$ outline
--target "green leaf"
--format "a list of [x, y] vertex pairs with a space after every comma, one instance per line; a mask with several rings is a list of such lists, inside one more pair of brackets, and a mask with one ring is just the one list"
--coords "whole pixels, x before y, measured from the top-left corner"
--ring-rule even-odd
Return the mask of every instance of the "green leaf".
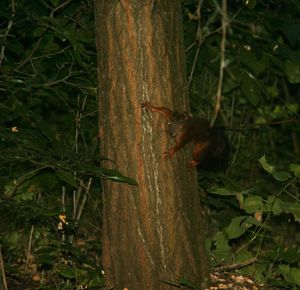
[[285, 70], [287, 76], [290, 83], [295, 84], [300, 82], [300, 62], [296, 62], [286, 61]]
[[118, 182], [125, 183], [132, 185], [137, 185], [137, 182], [133, 179], [125, 176], [118, 171], [113, 169], [109, 169], [100, 167], [89, 167], [84, 169], [84, 173], [89, 173], [98, 176], [102, 178], [107, 179]]
[[273, 174], [272, 175], [273, 177], [279, 181], [286, 181], [290, 179], [292, 177], [290, 173], [285, 171], [280, 171], [274, 170]]
[[241, 250], [237, 252], [237, 254], [235, 258], [235, 262], [242, 262], [248, 260], [252, 258], [254, 258], [253, 253], [246, 248], [245, 248], [241, 249]]
[[243, 234], [244, 234], [245, 230], [241, 225], [241, 223], [248, 217], [246, 216], [238, 216], [240, 217], [233, 218], [230, 224], [225, 230], [228, 235], [229, 239], [233, 239], [239, 237]]
[[77, 269], [74, 268], [69, 266], [62, 266], [58, 267], [57, 271], [64, 277], [69, 279], [76, 278], [77, 276]]
[[91, 287], [103, 287], [105, 285], [105, 281], [103, 275], [101, 274], [97, 271], [93, 271], [89, 270], [89, 273], [90, 279], [88, 283], [88, 286]]
[[255, 0], [249, 0], [245, 2], [248, 9], [250, 9], [250, 10], [255, 8], [255, 7], [257, 3], [257, 1]]
[[267, 210], [272, 211], [275, 215], [279, 215], [280, 214], [283, 212], [287, 213], [292, 214], [297, 222], [300, 222], [300, 204], [299, 202], [289, 201], [284, 201], [274, 196], [269, 196], [268, 198], [268, 202], [266, 205]]
[[287, 19], [283, 22], [280, 29], [284, 35], [288, 40], [291, 46], [296, 46], [298, 42], [299, 44], [300, 38], [300, 26], [297, 22], [293, 22]]
[[300, 268], [292, 268], [291, 271], [290, 275], [290, 279], [289, 282], [294, 283], [298, 285], [300, 285]]
[[61, 0], [50, 0], [53, 5], [56, 6], [57, 6], [60, 1]]
[[[298, 258], [298, 253], [296, 249], [288, 249], [284, 248], [282, 252], [281, 250], [280, 256], [284, 261], [290, 264], [292, 263], [296, 263], [297, 262], [299, 257]], [[276, 251], [276, 255], [278, 256], [278, 254]], [[277, 256], [273, 257], [276, 258], [276, 257]]]
[[73, 187], [76, 187], [76, 182], [74, 176], [72, 174], [65, 170], [60, 169], [55, 172], [55, 173], [58, 178], [65, 182]]
[[291, 283], [294, 284], [300, 285], [300, 268], [292, 268], [288, 265], [279, 265], [278, 268], [278, 272], [283, 275], [286, 281]]
[[300, 222], [300, 203], [298, 202], [293, 202], [279, 200], [279, 204], [283, 212], [290, 213], [292, 214], [297, 222]]
[[293, 163], [291, 164], [290, 165], [290, 170], [296, 177], [300, 177], [300, 164], [297, 164]]
[[247, 230], [249, 228], [254, 224], [258, 225], [258, 223], [253, 217], [247, 216], [238, 216], [240, 217], [233, 218], [230, 224], [225, 230], [225, 231], [228, 235], [229, 239], [232, 239], [237, 238], [244, 234]]
[[248, 99], [251, 104], [255, 106], [257, 105], [261, 98], [261, 91], [258, 85], [258, 83], [257, 81], [251, 73], [247, 73], [243, 75], [243, 76], [241, 84], [241, 88], [244, 96]]
[[275, 166], [271, 165], [267, 160], [265, 155], [264, 155], [258, 160], [261, 165], [264, 169], [265, 170], [269, 173], [277, 180], [283, 182], [281, 181], [286, 181], [290, 179], [292, 177], [290, 173], [285, 171], [281, 171], [277, 170]]
[[46, 172], [39, 175], [35, 178], [35, 181], [42, 187], [47, 189], [48, 190], [52, 190], [57, 183], [57, 181], [58, 181], [56, 177], [53, 173], [54, 172]]
[[278, 215], [282, 213], [282, 210], [280, 204], [281, 201], [277, 197], [273, 196], [269, 196], [268, 198], [268, 202], [266, 203], [266, 207], [267, 211], [273, 212], [276, 215]]
[[269, 164], [267, 160], [265, 155], [264, 155], [258, 160], [261, 165], [265, 171], [266, 171], [271, 174], [273, 173], [275, 167], [273, 165]]
[[53, 266], [55, 263], [55, 257], [49, 254], [42, 254], [38, 256], [38, 260], [39, 264], [48, 265]]
[[251, 214], [257, 212], [257, 211], [264, 212], [266, 209], [262, 198], [261, 197], [251, 196], [246, 198], [245, 198], [243, 202], [243, 206], [246, 212]]
[[257, 75], [265, 71], [265, 70], [268, 66], [268, 58], [264, 56], [259, 59], [257, 57], [254, 51], [242, 51], [240, 56], [241, 60], [242, 63], [249, 68], [253, 72]]
[[219, 231], [220, 232], [217, 232], [213, 239], [213, 246], [216, 248], [212, 250], [212, 252], [217, 261], [220, 262], [225, 260], [231, 256], [232, 255], [231, 248], [228, 244], [228, 239], [223, 232]]
[[226, 188], [222, 187], [212, 187], [206, 190], [210, 193], [219, 195], [224, 196], [236, 195], [236, 193], [231, 191]]

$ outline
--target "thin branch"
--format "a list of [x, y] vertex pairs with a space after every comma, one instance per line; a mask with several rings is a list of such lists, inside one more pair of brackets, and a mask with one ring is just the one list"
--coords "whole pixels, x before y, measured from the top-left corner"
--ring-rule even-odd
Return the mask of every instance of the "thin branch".
[[198, 21], [197, 31], [196, 38], [196, 42], [194, 43], [198, 43], [198, 44], [192, 67], [191, 72], [188, 78], [188, 84], [187, 86], [189, 90], [189, 88], [193, 78], [194, 73], [198, 59], [200, 51], [200, 49], [203, 43], [201, 25], [201, 12], [202, 0], [199, 0], [197, 7], [196, 14]]
[[8, 290], [6, 277], [5, 272], [4, 263], [2, 253], [2, 248], [0, 245], [0, 267], [2, 279], [2, 282], [4, 290]]
[[66, 211], [66, 200], [65, 202], [66, 194], [66, 189], [64, 185], [62, 188], [62, 201], [61, 199], [62, 205], [62, 212], [65, 213]]
[[200, 51], [200, 46], [198, 45], [196, 53], [194, 59], [192, 67], [191, 72], [188, 78], [188, 90], [192, 81], [193, 77], [197, 62]]
[[15, 16], [15, 0], [11, 0], [11, 11], [12, 9], [11, 16], [11, 20], [9, 20], [8, 24], [3, 36], [3, 42], [2, 40], [3, 45], [1, 46], [0, 55], [0, 69], [2, 66], [2, 64], [4, 60], [5, 56], [5, 44], [8, 37], [10, 31], [13, 25], [13, 20]]
[[250, 259], [243, 262], [234, 264], [221, 266], [217, 267], [214, 267], [212, 270], [215, 272], [222, 272], [230, 270], [240, 269], [252, 264], [256, 262], [257, 262], [257, 257], [254, 257]]
[[83, 210], [84, 207], [86, 202], [87, 197], [90, 191], [90, 189], [92, 182], [92, 178], [89, 178], [88, 184], [87, 184], [84, 196], [83, 197], [79, 210], [77, 214], [76, 220], [78, 221], [81, 217]]
[[52, 20], [54, 16], [54, 13], [60, 9], [64, 8], [65, 6], [69, 4], [72, 0], [67, 0], [69, 1], [64, 2], [60, 5], [54, 8], [51, 12], [49, 16]]
[[73, 219], [76, 219], [77, 211], [79, 207], [79, 201], [80, 201], [83, 188], [84, 184], [82, 180], [79, 179], [79, 185], [77, 190], [75, 192], [74, 190], [73, 203]]
[[[62, 188], [62, 197], [61, 201], [62, 205], [62, 210], [63, 214], [66, 214], [66, 189], [64, 185]], [[61, 238], [62, 242], [64, 242], [66, 238], [65, 232], [63, 230]], [[62, 230], [64, 226], [64, 225], [65, 224], [62, 224]], [[60, 223], [64, 223], [63, 221], [60, 221]]]
[[258, 129], [265, 126], [273, 126], [285, 124], [295, 123], [299, 123], [300, 121], [299, 119], [291, 118], [288, 119], [275, 121], [272, 121], [264, 123], [254, 124], [250, 124], [246, 126], [232, 127], [229, 128], [225, 127], [222, 126], [223, 129], [229, 131], [238, 131], [253, 130]]
[[225, 60], [226, 39], [227, 31], [228, 20], [227, 19], [227, 0], [223, 0], [222, 3], [222, 8], [221, 12], [222, 16], [222, 35], [220, 51], [220, 59], [219, 76], [218, 85], [215, 104], [214, 115], [211, 121], [211, 127], [214, 124], [218, 116], [221, 107], [222, 93], [223, 80], [224, 76]]
[[33, 48], [26, 58], [18, 65], [14, 71], [17, 71], [22, 67], [28, 62], [32, 59], [32, 57], [38, 48], [43, 37], [42, 35], [38, 40]]
[[27, 255], [25, 268], [25, 272], [27, 272], [30, 258], [32, 244], [32, 240], [34, 231], [34, 225], [32, 225], [31, 228], [29, 242], [27, 251]]

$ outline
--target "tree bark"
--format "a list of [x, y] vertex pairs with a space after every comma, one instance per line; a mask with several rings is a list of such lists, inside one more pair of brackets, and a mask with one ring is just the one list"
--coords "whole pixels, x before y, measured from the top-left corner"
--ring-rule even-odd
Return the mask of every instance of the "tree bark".
[[177, 289], [166, 282], [176, 283], [185, 278], [198, 289], [203, 289], [209, 278], [209, 268], [204, 246], [203, 216], [197, 186], [196, 169], [186, 169], [186, 163], [191, 153], [186, 149], [182, 150], [170, 161], [163, 161], [163, 152], [170, 147], [172, 141], [166, 132], [167, 122], [160, 116], [144, 111], [141, 107], [142, 102], [149, 101], [154, 105], [175, 108], [182, 112], [188, 110], [188, 104], [180, 1], [168, 0], [95, 0], [96, 38], [98, 57], [99, 131], [102, 154], [115, 162], [105, 161], [101, 166], [119, 169], [123, 174], [135, 179], [138, 183], [137, 187], [110, 181], [103, 181], [103, 263], [107, 287], [115, 289], [144, 290]]

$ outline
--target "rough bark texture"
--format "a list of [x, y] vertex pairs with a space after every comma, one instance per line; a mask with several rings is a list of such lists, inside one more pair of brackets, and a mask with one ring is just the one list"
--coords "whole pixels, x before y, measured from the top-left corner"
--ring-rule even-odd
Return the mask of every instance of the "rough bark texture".
[[186, 88], [184, 51], [180, 2], [173, 0], [95, 0], [96, 36], [98, 55], [98, 72], [101, 154], [116, 162], [103, 162], [102, 166], [117, 168], [124, 174], [137, 180], [138, 187], [108, 181], [103, 184], [103, 223], [103, 261], [107, 286], [117, 290], [125, 288], [132, 290], [144, 290], [177, 289], [163, 281], [175, 282], [185, 278], [194, 284], [196, 289], [202, 289], [209, 274], [208, 262], [204, 247], [203, 217], [197, 188], [196, 171], [186, 168], [186, 162], [190, 156], [187, 149], [181, 150], [172, 161], [163, 161], [163, 153], [172, 143], [166, 132], [167, 124], [160, 116], [143, 111], [140, 104], [148, 100], [155, 105], [175, 108], [180, 111], [187, 111], [188, 105]]

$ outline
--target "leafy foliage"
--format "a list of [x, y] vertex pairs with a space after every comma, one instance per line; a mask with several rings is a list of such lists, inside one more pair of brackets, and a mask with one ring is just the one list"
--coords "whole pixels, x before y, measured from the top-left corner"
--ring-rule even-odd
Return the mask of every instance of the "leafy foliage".
[[[232, 144], [231, 164], [226, 173], [226, 178], [199, 173], [201, 186], [209, 193], [205, 201], [209, 207], [211, 240], [208, 242], [214, 266], [218, 270], [234, 269], [239, 273], [249, 275], [261, 283], [276, 287], [299, 288], [299, 282], [296, 277], [300, 268], [299, 251], [297, 247], [299, 224], [299, 171], [300, 165], [299, 142], [299, 97], [300, 23], [298, 17], [300, 7], [297, 1], [278, 2], [274, 1], [227, 1], [227, 8], [224, 15], [220, 12], [224, 8], [215, 1], [184, 1], [185, 20], [184, 24], [186, 41], [191, 104], [194, 113], [212, 118], [217, 109], [217, 91], [221, 84], [221, 109], [218, 113], [219, 122], [223, 124]], [[223, 80], [220, 85], [220, 64], [224, 55]], [[222, 51], [221, 44], [225, 37], [226, 49]], [[225, 35], [223, 32], [223, 20], [227, 28]]]
[[[54, 282], [61, 289], [84, 285], [92, 287], [104, 285], [101, 270], [100, 248], [99, 239], [101, 228], [101, 184], [99, 178], [136, 185], [136, 181], [123, 175], [118, 170], [99, 167], [100, 161], [108, 159], [98, 154], [96, 84], [96, 53], [94, 41], [93, 5], [92, 1], [37, 1], [19, 0], [15, 1], [5, 0], [0, 3], [1, 32], [0, 55], [0, 94], [1, 98], [0, 113], [0, 185], [1, 189], [0, 198], [1, 235], [0, 244], [5, 260], [9, 260], [7, 271], [7, 278], [11, 288], [18, 287], [18, 279], [23, 279], [28, 288], [49, 289]], [[32, 281], [27, 277], [30, 272], [34, 275]], [[46, 275], [41, 277], [42, 270]], [[113, 161], [108, 161], [115, 167]]]
[[[96, 51], [94, 43], [94, 25], [92, 1], [73, 1], [48, 0], [44, 1], [14, 0], [1, 0], [0, 5], [1, 30], [0, 55], [0, 162], [0, 231], [0, 248], [5, 262], [8, 284], [18, 286], [18, 276], [28, 288], [50, 289], [54, 284], [60, 289], [70, 289], [84, 285], [95, 288], [104, 284], [101, 270], [101, 246], [98, 241], [101, 230], [101, 184], [99, 178], [136, 185], [135, 181], [116, 170], [99, 167], [99, 161], [114, 162], [98, 155], [96, 85]], [[300, 162], [299, 136], [300, 58], [300, 6], [298, 1], [227, 1], [226, 13], [222, 15], [219, 1], [204, 1], [184, 0], [182, 4], [190, 98], [193, 113], [212, 119], [216, 111], [219, 123], [223, 125], [232, 145], [231, 163], [224, 176], [199, 171], [199, 183], [208, 195], [202, 200], [207, 204], [210, 237], [207, 242], [212, 259], [212, 266], [219, 271], [229, 268], [239, 274], [249, 275], [258, 282], [280, 288], [296, 289], [299, 285], [299, 227], [300, 217], [299, 194]], [[216, 110], [217, 96], [219, 85], [221, 90], [221, 110]], [[224, 80], [219, 83], [222, 54], [224, 58]], [[225, 18], [228, 33], [222, 35], [222, 22]], [[177, 286], [190, 284], [182, 278]], [[221, 49], [222, 37], [225, 42], [225, 51]], [[28, 279], [29, 272], [34, 279]]]

